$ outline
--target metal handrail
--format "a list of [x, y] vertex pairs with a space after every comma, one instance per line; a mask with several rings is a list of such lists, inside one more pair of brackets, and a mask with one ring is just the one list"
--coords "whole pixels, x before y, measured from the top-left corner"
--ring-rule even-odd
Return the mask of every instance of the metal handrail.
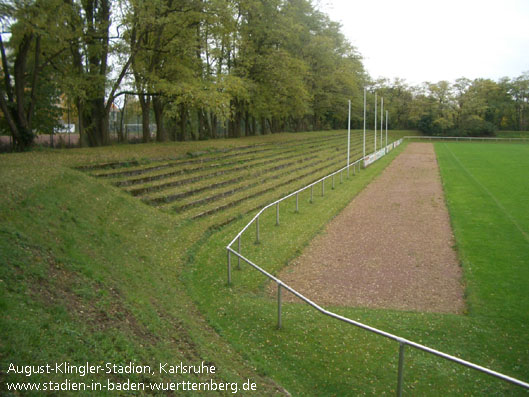
[[445, 353], [409, 340], [362, 323], [334, 313], [323, 308], [309, 299], [294, 289], [255, 264], [231, 248], [226, 248], [232, 253], [277, 283], [280, 288], [284, 288], [323, 314], [358, 327], [371, 332], [385, 337], [400, 343], [402, 345], [407, 345], [423, 351], [449, 360], [498, 378], [529, 389], [529, 383], [524, 382], [517, 379], [501, 373]]
[[529, 138], [513, 138], [491, 137], [455, 137], [433, 136], [404, 136], [403, 139], [425, 139], [430, 140], [434, 139], [443, 140], [455, 140], [457, 141], [462, 140], [466, 140], [473, 141], [471, 140], [482, 141], [497, 141], [495, 142], [508, 141], [510, 142], [515, 141], [529, 141]]
[[[361, 162], [376, 152], [375, 152], [359, 159], [354, 162], [295, 191], [267, 205], [261, 209], [235, 237], [226, 247], [227, 253], [228, 284], [231, 284], [231, 254], [235, 255], [240, 263], [241, 259], [273, 281], [277, 283], [278, 287], [278, 328], [282, 327], [282, 300], [281, 293], [284, 288], [321, 313], [333, 318], [395, 341], [399, 343], [399, 356], [398, 371], [397, 396], [402, 396], [403, 381], [404, 359], [405, 346], [409, 346], [459, 364], [524, 388], [529, 389], [529, 383], [448, 354], [376, 328], [348, 318], [327, 310], [323, 308], [294, 289], [279, 279], [257, 265], [241, 254], [241, 236], [255, 221], [257, 226], [256, 235], [259, 240], [259, 216], [266, 210], [275, 205], [277, 206], [276, 224], [279, 225], [279, 203], [300, 193], [310, 188], [321, 182], [323, 194], [325, 180], [338, 174], [347, 169], [348, 173], [351, 166], [356, 174], [356, 167], [359, 167]], [[231, 247], [238, 240], [238, 252]], [[420, 137], [404, 137], [401, 139], [412, 138], [422, 138]], [[394, 145], [392, 144], [385, 147], [387, 153], [389, 147]], [[296, 196], [296, 211], [298, 208], [298, 201]]]
[[348, 170], [351, 166], [355, 167], [361, 163], [365, 158], [360, 158], [351, 164], [321, 178], [314, 182], [301, 188], [296, 191], [289, 194], [267, 205], [260, 210], [252, 219], [235, 237], [228, 245], [227, 248], [231, 246], [248, 228], [265, 210], [281, 202], [314, 186], [319, 183], [324, 181], [329, 178], [342, 172], [347, 169]]

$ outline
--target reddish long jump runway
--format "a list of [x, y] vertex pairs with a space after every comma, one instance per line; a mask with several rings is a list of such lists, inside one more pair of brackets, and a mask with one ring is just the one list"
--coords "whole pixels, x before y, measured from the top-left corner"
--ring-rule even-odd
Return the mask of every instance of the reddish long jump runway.
[[[443, 194], [438, 165], [432, 143], [411, 143], [385, 170], [382, 174], [354, 199], [343, 212], [330, 222], [323, 233], [315, 238], [302, 254], [280, 273], [279, 278], [309, 298], [323, 305], [353, 306], [435, 312], [461, 313], [465, 309], [459, 262], [453, 247], [455, 243]], [[298, 299], [287, 293], [283, 299], [293, 301]]]

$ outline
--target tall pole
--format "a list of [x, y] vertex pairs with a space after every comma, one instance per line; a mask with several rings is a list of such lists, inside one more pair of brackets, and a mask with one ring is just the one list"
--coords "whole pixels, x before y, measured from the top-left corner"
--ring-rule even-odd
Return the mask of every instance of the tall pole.
[[71, 148], [71, 137], [70, 116], [70, 99], [68, 96], [68, 111], [67, 115], [68, 119], [68, 147]]
[[364, 109], [363, 118], [364, 116], [363, 125], [363, 158], [365, 158], [366, 154], [366, 87], [364, 87]]
[[383, 143], [383, 109], [384, 105], [383, 96], [381, 99], [381, 118], [380, 123], [381, 121], [380, 134], [381, 132], [380, 143], [382, 149]]
[[386, 148], [388, 144], [388, 112], [386, 109], [386, 124], [385, 122], [386, 130]]
[[374, 133], [374, 152], [376, 152], [377, 148], [377, 95], [375, 91], [375, 114]]
[[[351, 115], [351, 100], [349, 100], [348, 103], [349, 107], [348, 116], [348, 133], [347, 152], [347, 167], [349, 167], [350, 160], [350, 133]], [[348, 169], [348, 175], [349, 173], [349, 168]]]

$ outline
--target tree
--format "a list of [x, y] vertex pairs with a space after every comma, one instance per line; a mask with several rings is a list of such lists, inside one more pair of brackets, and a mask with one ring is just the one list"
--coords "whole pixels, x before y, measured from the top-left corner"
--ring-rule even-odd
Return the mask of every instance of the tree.
[[520, 131], [527, 130], [529, 126], [529, 72], [525, 72], [520, 76], [512, 80], [510, 87], [509, 92], [513, 99], [515, 104], [515, 116], [516, 128]]
[[[0, 107], [13, 139], [15, 150], [26, 150], [32, 143], [35, 136], [35, 121], [38, 121], [41, 128], [47, 125], [51, 130], [57, 120], [59, 91], [53, 81], [54, 72], [50, 66], [52, 61], [61, 56], [65, 49], [62, 42], [57, 43], [55, 37], [64, 34], [60, 22], [62, 16], [61, 1], [52, 0], [31, 2], [17, 1], [0, 3], [1, 20], [7, 31], [0, 34], [0, 49], [2, 64], [2, 82], [0, 86]], [[4, 43], [4, 34], [10, 38]]]

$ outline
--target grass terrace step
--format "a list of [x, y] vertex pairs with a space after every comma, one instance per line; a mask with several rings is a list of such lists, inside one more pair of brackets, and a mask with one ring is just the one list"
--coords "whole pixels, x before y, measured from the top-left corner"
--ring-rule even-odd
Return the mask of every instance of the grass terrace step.
[[[260, 183], [254, 179], [259, 177], [268, 175], [273, 176], [283, 172], [290, 172], [304, 163], [303, 167], [312, 167], [316, 164], [325, 160], [320, 157], [314, 155], [302, 158], [295, 161], [284, 160], [283, 163], [273, 167], [262, 167], [259, 169], [248, 169], [246, 174], [242, 176], [242, 179], [231, 184], [223, 190], [219, 188], [219, 191], [213, 193], [225, 193], [225, 191], [232, 191], [233, 189], [237, 189], [241, 186], [246, 186], [250, 184]], [[178, 202], [178, 206], [180, 206], [197, 201], [201, 200], [202, 198], [211, 196], [212, 192], [204, 190], [203, 193], [199, 193], [192, 195], [187, 195]], [[170, 203], [175, 200], [164, 200], [164, 198], [169, 196], [161, 196], [159, 198], [161, 203]], [[170, 206], [174, 209], [174, 205]], [[208, 185], [202, 185], [203, 187]]]
[[[91, 174], [96, 177], [110, 177], [114, 178], [139, 175], [146, 172], [153, 171], [180, 165], [185, 165], [205, 163], [214, 161], [236, 157], [242, 154], [246, 155], [272, 151], [277, 144], [269, 144], [243, 147], [243, 151], [241, 148], [235, 148], [219, 152], [219, 155], [210, 157], [191, 159], [174, 158], [154, 159], [141, 162], [138, 161], [130, 162], [130, 167], [137, 166], [137, 167], [123, 171], [115, 171], [111, 170], [106, 172], [96, 173]], [[342, 136], [337, 136], [309, 139], [303, 141], [295, 140], [284, 143], [281, 147], [290, 146], [301, 146], [309, 144], [340, 139]], [[250, 151], [244, 149], [253, 149], [257, 147], [261, 148], [263, 146], [273, 146], [262, 149], [258, 149]], [[226, 152], [235, 152], [235, 153], [225, 155]]]
[[154, 193], [154, 197], [159, 196], [169, 196], [171, 192], [155, 193], [160, 191], [189, 184], [201, 185], [208, 184], [207, 180], [213, 178], [230, 178], [234, 173], [236, 177], [231, 180], [238, 180], [240, 174], [246, 174], [270, 164], [278, 164], [283, 162], [300, 158], [315, 154], [320, 155], [328, 151], [333, 151], [337, 149], [336, 147], [330, 147], [322, 152], [321, 148], [309, 151], [301, 151], [289, 156], [284, 156], [284, 152], [278, 157], [263, 161], [259, 161], [263, 158], [257, 159], [253, 162], [247, 163], [241, 166], [220, 170], [212, 173], [210, 172], [193, 177], [180, 179], [175, 179], [165, 182], [166, 180], [160, 184], [147, 184], [138, 188], [127, 190], [134, 195], [138, 195]]
[[[242, 151], [242, 150], [274, 145], [272, 141], [267, 143], [262, 143], [244, 146], [238, 146], [230, 148], [225, 148], [212, 150], [189, 152], [183, 155], [158, 158], [152, 158], [148, 160], [143, 159], [138, 161], [134, 159], [129, 161], [111, 162], [96, 164], [83, 165], [75, 167], [76, 169], [89, 171], [92, 170], [108, 170], [108, 174], [114, 174], [114, 169], [121, 168], [126, 168], [136, 166], [141, 166], [149, 163], [158, 162], [176, 161], [199, 157], [203, 155], [215, 153], [226, 153], [234, 151]], [[103, 172], [103, 173], [92, 176], [104, 176], [107, 174]]]
[[[225, 167], [240, 164], [248, 159], [252, 161], [257, 158], [262, 159], [267, 158], [271, 158], [280, 154], [290, 153], [302, 150], [304, 146], [300, 148], [283, 150], [282, 147], [272, 153], [268, 153], [264, 156], [257, 157], [255, 156], [249, 156], [248, 158], [239, 156], [235, 161], [223, 163], [223, 162], [215, 163], [198, 167], [178, 169], [178, 164], [172, 167], [177, 169], [167, 173], [165, 169], [160, 173], [156, 172], [159, 170], [153, 170], [153, 174], [146, 176], [119, 181], [114, 183], [118, 187], [134, 185], [163, 180], [175, 176], [209, 170], [213, 168]], [[312, 148], [317, 146], [308, 146]]]
[[[204, 205], [213, 201], [233, 195], [242, 191], [248, 190], [256, 186], [262, 185], [270, 181], [277, 180], [294, 172], [313, 167], [316, 165], [321, 163], [321, 161], [313, 161], [309, 163], [293, 169], [287, 169], [286, 171], [279, 173], [267, 172], [263, 172], [260, 174], [267, 174], [271, 173], [272, 175], [262, 179], [252, 182], [245, 181], [241, 184], [239, 186], [233, 187], [225, 191], [205, 197], [201, 199], [195, 200], [186, 204], [183, 204], [172, 207], [173, 210], [177, 212], [182, 212], [190, 208]], [[279, 167], [275, 167], [270, 171], [276, 171]], [[289, 163], [288, 166], [295, 165], [296, 163]], [[298, 164], [304, 162], [298, 160]], [[287, 167], [281, 167], [282, 170]], [[259, 174], [254, 177], [260, 176]], [[316, 157], [312, 157], [311, 160]]]
[[[238, 182], [243, 182], [249, 178], [254, 178], [274, 172], [278, 170], [287, 169], [293, 165], [305, 162], [317, 158], [317, 156], [308, 156], [310, 157], [305, 157], [296, 161], [291, 161], [269, 168], [263, 169], [262, 171], [248, 175], [241, 175], [235, 178], [200, 187], [195, 189], [182, 192], [166, 196], [145, 200], [143, 201], [149, 204], [155, 205], [163, 203], [168, 203], [208, 190], [217, 189], [224, 186], [235, 184]], [[189, 205], [184, 205], [179, 206], [181, 210]], [[249, 172], [255, 170], [251, 169], [248, 169]], [[175, 211], [178, 207], [174, 207]]]
[[[293, 168], [299, 163], [315, 159], [317, 163], [327, 160], [331, 156], [336, 157], [337, 153], [345, 154], [343, 150], [341, 152], [337, 150], [339, 148], [332, 148], [327, 151], [315, 151], [307, 153], [303, 153], [298, 156], [282, 159], [281, 162], [274, 162], [275, 166], [263, 165], [259, 167], [246, 167], [244, 171], [237, 172], [234, 179], [225, 179], [219, 178], [217, 184], [221, 186], [240, 184], [249, 184], [251, 180], [261, 176], [280, 171], [286, 168]], [[192, 185], [188, 190], [183, 190], [176, 188], [170, 191], [157, 192], [142, 199], [156, 203], [169, 203], [175, 201], [173, 198], [177, 199], [187, 197], [196, 194], [193, 191], [197, 190], [201, 192], [209, 190], [208, 187], [212, 185], [209, 181], [205, 180]], [[228, 181], [231, 183], [223, 183]], [[196, 200], [195, 196], [192, 200]]]
[[[243, 216], [253, 212], [259, 210], [270, 203], [307, 185], [336, 170], [342, 166], [331, 165], [318, 171], [307, 173], [301, 176], [284, 181], [271, 188], [245, 195], [244, 197], [239, 197], [230, 202], [221, 205], [203, 212], [194, 215], [191, 219], [206, 223], [210, 229], [215, 229], [228, 224], [238, 219]], [[300, 194], [300, 200], [310, 201], [310, 188]], [[314, 187], [313, 198], [316, 202], [321, 195], [320, 185]], [[330, 179], [326, 184], [325, 190], [332, 188]], [[337, 175], [335, 181], [336, 187], [340, 182], [340, 176]], [[342, 176], [344, 182], [347, 177], [345, 170]], [[351, 171], [350, 178], [354, 177]]]
[[[276, 192], [279, 188], [302, 181], [301, 187], [313, 181], [318, 179], [335, 170], [342, 161], [331, 160], [316, 169], [312, 169], [308, 172], [291, 177], [283, 176], [282, 179], [274, 180], [269, 183], [253, 186], [254, 191], [246, 192], [243, 194], [236, 194], [228, 199], [220, 200], [216, 202], [208, 208], [203, 209], [199, 208], [194, 208], [183, 215], [192, 219], [196, 219], [211, 215], [240, 205], [242, 203], [249, 200], [259, 198], [267, 193]], [[238, 216], [242, 213], [238, 208], [236, 214], [228, 214], [227, 218]], [[252, 204], [248, 211], [253, 210], [256, 205]]]
[[[151, 197], [147, 198], [145, 201], [157, 204], [161, 204], [161, 208], [167, 209], [170, 207], [162, 204], [172, 202], [178, 199], [183, 201], [179, 205], [175, 206], [177, 211], [183, 212], [195, 207], [201, 207], [213, 201], [232, 196], [256, 187], [257, 183], [249, 185], [242, 180], [246, 177], [238, 176], [238, 177], [218, 182], [215, 184], [205, 184], [201, 187], [192, 186], [192, 189], [183, 192], [179, 190], [173, 194]], [[360, 157], [363, 145], [362, 141], [362, 137], [357, 135], [351, 138], [351, 161]], [[230, 202], [222, 205], [222, 208], [213, 210], [214, 213], [236, 206], [243, 201], [256, 196], [252, 194], [246, 196], [235, 203]], [[207, 192], [210, 185], [213, 188], [226, 187], [224, 186], [236, 185], [213, 195], [200, 195], [200, 193]], [[199, 194], [199, 197], [194, 197], [192, 200], [182, 200], [195, 194]], [[205, 215], [198, 215], [199, 217], [211, 214], [211, 210], [207, 210]], [[337, 149], [337, 147], [330, 147], [327, 151], [332, 151]], [[276, 179], [279, 177], [273, 176], [265, 180]], [[342, 149], [341, 156], [345, 155], [345, 150]], [[368, 151], [372, 145], [366, 144]], [[297, 168], [302, 169], [309, 168], [306, 166]], [[317, 150], [324, 155], [325, 151]], [[273, 190], [273, 188], [269, 188], [265, 190]], [[335, 158], [337, 153], [333, 153]], [[285, 175], [292, 172], [286, 172]], [[339, 159], [336, 164], [340, 163]]]
[[125, 162], [112, 162], [97, 164], [87, 165], [83, 165], [75, 167], [75, 169], [85, 171], [89, 171], [105, 169], [114, 169], [118, 168], [136, 166], [140, 166], [141, 162], [137, 160], [133, 160]]

